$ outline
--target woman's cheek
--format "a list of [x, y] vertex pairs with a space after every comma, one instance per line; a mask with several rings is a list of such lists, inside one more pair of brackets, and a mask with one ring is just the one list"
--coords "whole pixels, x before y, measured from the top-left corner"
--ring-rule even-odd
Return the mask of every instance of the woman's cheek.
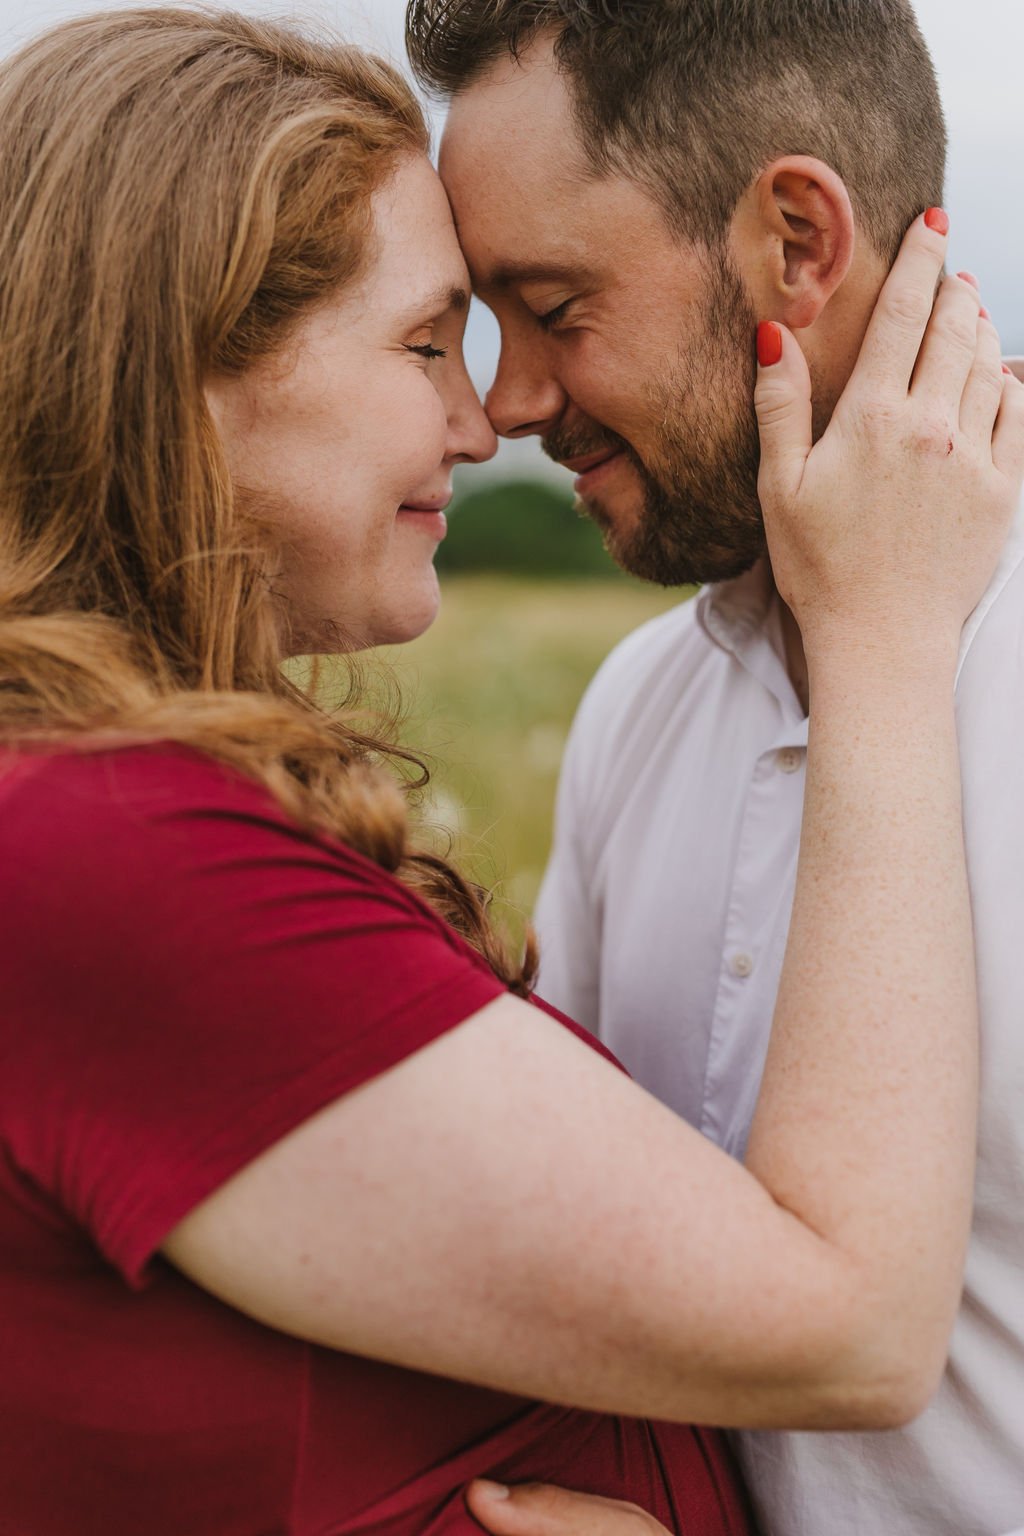
[[444, 402], [436, 387], [427, 380], [431, 398], [428, 402], [428, 410], [424, 410], [423, 453], [429, 469], [438, 468], [445, 460], [448, 431], [448, 413]]

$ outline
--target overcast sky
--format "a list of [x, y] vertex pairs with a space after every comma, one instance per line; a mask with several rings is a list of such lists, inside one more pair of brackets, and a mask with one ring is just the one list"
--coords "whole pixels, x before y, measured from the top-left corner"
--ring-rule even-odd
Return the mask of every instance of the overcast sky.
[[[950, 131], [951, 149], [947, 204], [952, 217], [951, 263], [955, 269], [966, 266], [978, 274], [986, 302], [1002, 333], [1006, 351], [1024, 352], [1024, 0], [916, 0], [917, 11], [938, 68]], [[402, 33], [405, 0], [235, 0], [235, 8], [249, 13], [328, 22], [352, 40], [368, 45], [404, 64]], [[9, 51], [29, 36], [63, 17], [111, 7], [86, 0], [0, 0], [0, 51]], [[467, 346], [477, 385], [484, 389], [493, 375], [497, 330], [476, 305]]]

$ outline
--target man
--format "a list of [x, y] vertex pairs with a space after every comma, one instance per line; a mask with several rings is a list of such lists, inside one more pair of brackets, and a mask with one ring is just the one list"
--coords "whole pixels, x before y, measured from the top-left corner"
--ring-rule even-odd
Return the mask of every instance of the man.
[[[793, 894], [810, 700], [799, 632], [772, 584], [757, 496], [757, 439], [751, 404], [755, 321], [775, 319], [797, 330], [813, 371], [818, 428], [826, 423], [853, 365], [873, 303], [905, 229], [922, 208], [942, 203], [945, 133], [933, 71], [908, 0], [412, 0], [408, 24], [410, 52], [420, 77], [452, 99], [440, 161], [476, 287], [502, 325], [502, 359], [487, 408], [504, 436], [539, 434], [551, 456], [577, 470], [579, 495], [623, 566], [659, 583], [711, 582], [699, 598], [638, 631], [612, 656], [589, 691], [573, 730], [560, 793], [555, 850], [540, 904], [544, 995], [600, 1034], [640, 1081], [726, 1148], [741, 1156], [760, 1080]], [[771, 1536], [998, 1536], [1024, 1523], [1024, 976], [1018, 957], [1024, 922], [1024, 517], [988, 593], [965, 631], [957, 694], [983, 1020], [983, 1105], [975, 1224], [949, 1370], [935, 1403], [913, 1427], [887, 1436], [742, 1435], [741, 1458]], [[597, 1531], [595, 1507], [581, 1502], [576, 1529]]]

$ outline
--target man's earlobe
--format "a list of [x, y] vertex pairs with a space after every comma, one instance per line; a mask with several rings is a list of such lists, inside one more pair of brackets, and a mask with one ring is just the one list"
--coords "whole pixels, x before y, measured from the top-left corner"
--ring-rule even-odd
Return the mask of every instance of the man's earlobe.
[[733, 239], [741, 246], [746, 270], [755, 272], [761, 310], [796, 330], [812, 325], [850, 272], [855, 246], [855, 221], [851, 202], [843, 179], [822, 161], [810, 157], [786, 156], [768, 165], [742, 199], [734, 222]]

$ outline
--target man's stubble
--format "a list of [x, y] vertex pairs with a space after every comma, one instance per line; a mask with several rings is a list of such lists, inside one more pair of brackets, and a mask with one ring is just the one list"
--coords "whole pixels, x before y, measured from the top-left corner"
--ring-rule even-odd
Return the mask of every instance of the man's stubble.
[[639, 479], [643, 498], [640, 512], [628, 528], [595, 496], [581, 507], [602, 529], [608, 550], [619, 565], [638, 577], [667, 587], [730, 579], [749, 569], [767, 550], [757, 488], [760, 448], [754, 404], [756, 315], [741, 280], [724, 249], [709, 254], [701, 307], [687, 327], [696, 340], [681, 345], [670, 369], [654, 375], [647, 400], [650, 420], [658, 422], [657, 443], [644, 460], [630, 444], [605, 428], [555, 432], [543, 444], [552, 458], [565, 459], [607, 447], [620, 447]]

